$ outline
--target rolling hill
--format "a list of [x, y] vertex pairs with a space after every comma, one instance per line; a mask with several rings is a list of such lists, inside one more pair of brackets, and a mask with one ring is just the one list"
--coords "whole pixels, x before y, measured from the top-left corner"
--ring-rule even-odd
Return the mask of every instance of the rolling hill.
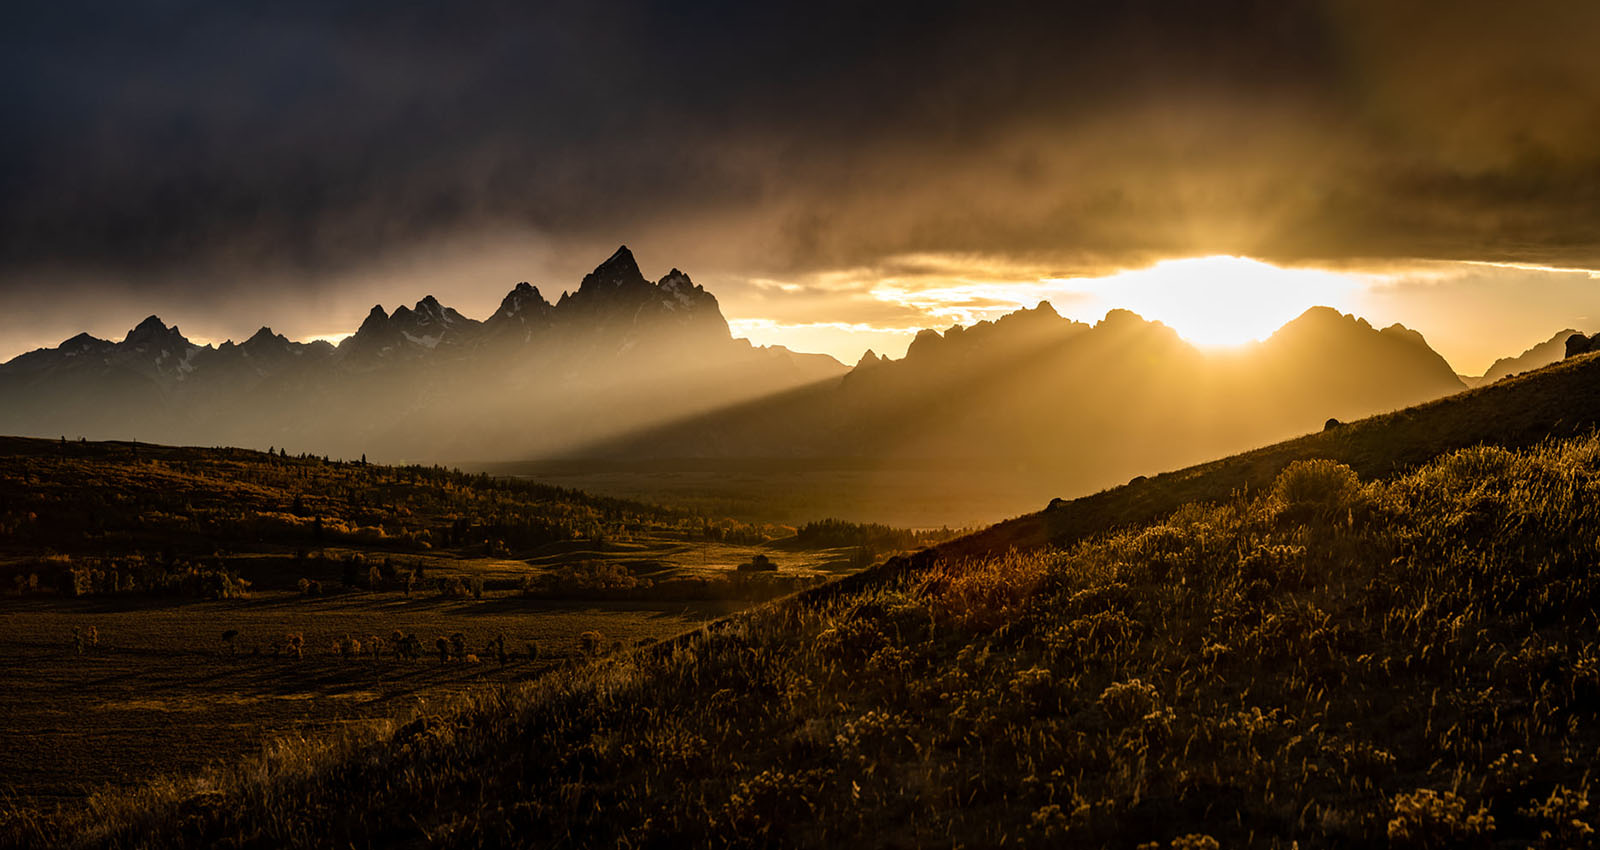
[[1599, 819], [1590, 800], [1600, 689], [1600, 644], [1596, 643], [1600, 545], [1600, 357], [1586, 356], [1450, 398], [1071, 501], [637, 651], [619, 653], [459, 707], [402, 718], [370, 738], [300, 743], [206, 778], [98, 800], [91, 819], [56, 824], [14, 817], [11, 834], [36, 839], [71, 832], [91, 845], [122, 846], [685, 846], [892, 846], [1325, 847], [1586, 846]]

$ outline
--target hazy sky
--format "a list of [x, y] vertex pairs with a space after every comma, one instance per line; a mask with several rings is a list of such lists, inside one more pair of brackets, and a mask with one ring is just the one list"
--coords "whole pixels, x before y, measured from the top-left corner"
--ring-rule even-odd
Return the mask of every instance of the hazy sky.
[[[625, 241], [653, 277], [677, 265], [716, 293], [738, 333], [853, 358], [869, 346], [899, 354], [913, 328], [981, 318], [1047, 296], [1063, 314], [1090, 320], [1119, 305], [1220, 340], [1218, 306], [1238, 302], [1245, 326], [1311, 299], [1418, 328], [1462, 371], [1476, 371], [1567, 326], [1600, 329], [1599, 281], [1585, 273], [1600, 261], [1600, 3], [1338, 0], [1328, 2], [786, 3], [343, 3], [336, 0], [56, 2], [4, 4], [0, 31], [0, 358], [86, 330], [114, 338], [153, 311], [198, 339], [243, 338], [263, 323], [298, 338], [353, 330], [372, 303], [412, 303], [428, 292], [480, 318], [520, 279], [555, 296]], [[1160, 263], [1223, 254], [1301, 271], [1281, 276], [1246, 263]]]

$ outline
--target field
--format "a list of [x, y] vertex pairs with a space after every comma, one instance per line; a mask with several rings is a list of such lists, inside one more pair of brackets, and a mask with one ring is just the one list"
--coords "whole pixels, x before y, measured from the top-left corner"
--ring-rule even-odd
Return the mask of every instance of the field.
[[1043, 507], [1051, 498], [1064, 495], [1049, 474], [1041, 474], [1036, 464], [950, 459], [919, 461], [896, 459], [810, 458], [780, 459], [578, 460], [467, 464], [468, 468], [609, 496], [642, 499], [678, 508], [751, 521], [797, 524], [826, 517], [915, 528], [976, 528]]
[[[0, 651], [8, 659], [0, 683], [0, 793], [28, 812], [78, 806], [89, 794], [235, 762], [275, 740], [356, 730], [541, 675], [554, 668], [680, 634], [718, 616], [858, 570], [877, 555], [933, 539], [889, 528], [831, 524], [800, 528], [736, 520], [557, 488], [423, 467], [400, 468], [236, 450], [0, 438]], [[401, 660], [395, 634], [415, 636], [419, 658]], [[435, 642], [461, 635], [442, 661]], [[761, 558], [770, 570], [740, 571]]]
[[[102, 785], [128, 786], [166, 774], [192, 773], [212, 763], [233, 761], [276, 737], [321, 734], [341, 726], [435, 707], [466, 690], [524, 680], [580, 658], [579, 635], [593, 629], [603, 634], [605, 647], [667, 638], [738, 606], [711, 601], [686, 604], [539, 602], [508, 595], [480, 600], [406, 599], [398, 594], [355, 594], [309, 599], [280, 592], [256, 594], [249, 599], [166, 604], [144, 600], [41, 599], [1, 602], [0, 645], [6, 655], [5, 688], [0, 689], [0, 792], [46, 805], [78, 801]], [[460, 632], [481, 663], [441, 662], [434, 650], [434, 639]], [[428, 653], [418, 661], [400, 661], [386, 637], [396, 630], [421, 637]], [[273, 646], [293, 632], [304, 636], [304, 658], [274, 657]], [[346, 634], [365, 644], [359, 657], [343, 658], [333, 646]], [[77, 653], [72, 630], [96, 630], [97, 645]], [[503, 666], [484, 645], [502, 634], [511, 657]], [[381, 657], [372, 658], [373, 635], [383, 642]], [[229, 630], [237, 632], [232, 649], [220, 639]]]

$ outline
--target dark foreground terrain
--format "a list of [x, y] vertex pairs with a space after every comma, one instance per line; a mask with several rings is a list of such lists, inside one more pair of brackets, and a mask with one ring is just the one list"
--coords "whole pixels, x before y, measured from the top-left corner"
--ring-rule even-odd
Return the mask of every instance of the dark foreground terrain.
[[[151, 600], [37, 599], [1, 603], [0, 644], [8, 657], [0, 697], [0, 789], [32, 800], [33, 806], [76, 805], [104, 785], [129, 786], [163, 775], [188, 773], [258, 751], [276, 737], [320, 734], [443, 703], [470, 689], [525, 680], [583, 657], [579, 636], [594, 630], [604, 637], [605, 647], [668, 637], [739, 606], [730, 602], [683, 603], [408, 600], [399, 595], [357, 593], [311, 600], [284, 593], [263, 593], [249, 599], [166, 603]], [[388, 637], [396, 630], [425, 637], [427, 654], [417, 660], [400, 659]], [[439, 659], [433, 641], [458, 633], [477, 661]], [[306, 645], [297, 659], [277, 645], [288, 634], [301, 635]], [[95, 628], [96, 644], [78, 653], [71, 632]], [[506, 638], [506, 663], [484, 645], [502, 636]], [[347, 657], [338, 644], [348, 636], [362, 646]], [[219, 636], [237, 630], [232, 649]]]
[[[396, 467], [239, 450], [0, 438], [0, 715], [0, 799], [12, 813], [78, 809], [90, 795], [233, 762], [287, 740], [358, 731], [414, 711], [437, 711], [464, 693], [524, 681], [558, 668], [681, 633], [711, 618], [859, 569], [880, 552], [896, 552], [937, 538], [901, 530], [831, 521], [788, 527], [723, 519], [523, 482], [497, 480], [430, 467]], [[762, 557], [771, 569], [740, 571]]]
[[1599, 815], [1590, 799], [1600, 744], [1600, 437], [1593, 435], [1597, 362], [1589, 358], [1390, 417], [1079, 500], [720, 620], [693, 633], [473, 695], [444, 710], [423, 709], [348, 735], [301, 740], [191, 779], [93, 798], [81, 813], [14, 812], [7, 828], [14, 843], [76, 840], [93, 846], [801, 846], [1414, 847], [1590, 847]]

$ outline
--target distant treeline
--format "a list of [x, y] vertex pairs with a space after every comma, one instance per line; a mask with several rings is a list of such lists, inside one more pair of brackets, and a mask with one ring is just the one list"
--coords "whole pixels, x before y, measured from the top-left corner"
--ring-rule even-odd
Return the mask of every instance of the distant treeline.
[[570, 600], [575, 599], [616, 601], [621, 600], [674, 600], [691, 601], [721, 599], [756, 601], [775, 598], [818, 584], [826, 579], [813, 576], [780, 575], [767, 573], [758, 576], [735, 572], [714, 578], [680, 577], [658, 580], [632, 575], [624, 566], [614, 563], [582, 562], [526, 578], [521, 585], [522, 594], [529, 598]]
[[808, 523], [797, 530], [796, 543], [806, 548], [864, 547], [876, 552], [915, 549], [935, 544], [951, 538], [958, 533], [947, 528], [936, 530], [913, 530], [872, 523], [854, 523], [839, 519], [831, 518]]
[[242, 598], [248, 596], [251, 582], [216, 563], [149, 557], [137, 554], [126, 557], [78, 559], [62, 555], [53, 555], [6, 567], [0, 574], [0, 588], [21, 595], [45, 593], [76, 597], [144, 594], [214, 599]]

